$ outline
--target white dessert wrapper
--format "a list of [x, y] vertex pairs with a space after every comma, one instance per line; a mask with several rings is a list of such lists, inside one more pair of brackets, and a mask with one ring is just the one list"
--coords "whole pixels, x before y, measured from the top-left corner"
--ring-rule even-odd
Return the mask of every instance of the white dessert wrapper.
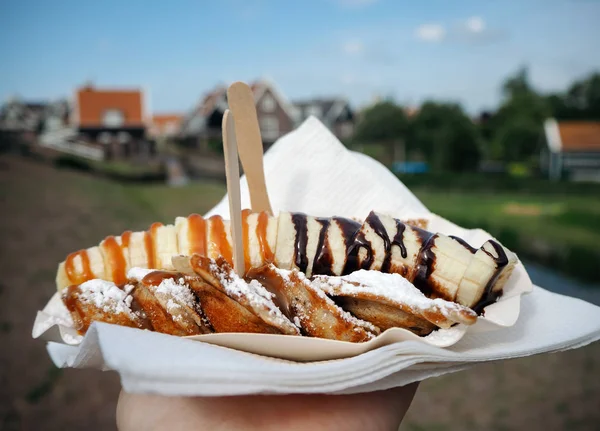
[[[486, 307], [484, 315], [471, 327], [459, 325], [423, 338], [399, 328], [390, 329], [369, 342], [358, 344], [311, 338], [258, 334], [215, 334], [182, 338], [95, 322], [83, 338], [70, 327], [70, 318], [57, 293], [37, 316], [32, 335], [48, 341], [48, 350], [56, 366], [89, 367], [117, 370], [120, 374], [126, 391], [190, 395], [227, 395], [270, 392], [281, 393], [303, 392], [344, 393], [368, 391], [406, 384], [433, 376], [464, 369], [474, 362], [507, 358], [577, 347], [600, 338], [600, 308], [576, 299], [556, 295], [536, 287], [532, 294], [521, 299], [521, 295], [532, 291], [532, 284], [523, 266], [519, 262], [498, 302]], [[425, 217], [430, 220], [429, 230], [460, 236], [476, 247], [492, 237], [482, 230], [466, 230], [430, 212], [401, 182], [379, 163], [364, 155], [350, 152], [316, 119], [310, 118], [300, 128], [279, 140], [265, 155], [265, 170], [268, 188], [274, 210], [299, 211], [318, 216], [339, 215], [364, 218], [372, 209], [401, 218]], [[206, 215], [218, 214], [229, 217], [226, 197]], [[243, 208], [250, 205], [245, 177], [241, 179]], [[522, 301], [525, 315], [519, 317]]]

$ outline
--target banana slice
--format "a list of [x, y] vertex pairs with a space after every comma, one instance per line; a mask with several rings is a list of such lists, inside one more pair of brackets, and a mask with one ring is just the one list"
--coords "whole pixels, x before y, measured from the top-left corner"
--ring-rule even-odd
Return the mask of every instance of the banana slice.
[[483, 247], [475, 252], [469, 265], [459, 285], [456, 297], [456, 302], [467, 307], [473, 307], [481, 300], [488, 284], [496, 272], [497, 266], [493, 257], [488, 254]]
[[348, 251], [355, 234], [361, 228], [359, 223], [349, 219], [338, 217], [333, 217], [330, 219], [317, 219], [324, 225], [321, 234], [320, 242], [317, 248], [317, 253], [314, 259], [312, 270], [312, 274], [327, 275], [341, 275], [346, 265]]
[[99, 247], [92, 247], [85, 250], [81, 250], [68, 255], [65, 261], [59, 264], [56, 279], [57, 288], [59, 291], [68, 286], [82, 283], [95, 278], [105, 279], [106, 275], [105, 267], [103, 257]]
[[150, 267], [150, 262], [153, 257], [153, 242], [151, 236], [148, 232], [133, 232], [130, 236], [127, 251], [128, 259], [131, 267], [148, 268]]
[[[109, 236], [104, 239], [100, 244], [99, 247], [103, 257], [106, 277], [113, 281], [117, 285], [125, 283], [127, 280], [127, 272], [130, 266], [129, 259], [129, 254], [126, 252], [129, 247], [130, 233], [126, 232], [121, 237]], [[126, 242], [122, 241], [124, 236]]]
[[292, 219], [292, 214], [288, 212], [279, 212], [278, 223], [277, 240], [275, 252], [275, 261], [278, 268], [289, 270], [295, 266], [295, 246], [297, 233], [296, 232], [296, 228]]
[[230, 222], [217, 215], [213, 215], [207, 221], [207, 251], [206, 256], [210, 258], [215, 259], [221, 256], [230, 264], [233, 264], [233, 260], [232, 239], [230, 229]]
[[155, 227], [154, 232], [152, 232], [154, 249], [155, 263], [153, 268], [170, 270], [174, 269], [171, 261], [172, 257], [178, 255], [178, 248], [176, 230], [174, 225], [161, 225]]
[[449, 301], [455, 301], [459, 285], [472, 259], [474, 250], [466, 247], [463, 242], [441, 234], [436, 234], [426, 241], [420, 250], [417, 262], [417, 272], [413, 283], [427, 296], [440, 297]]
[[175, 221], [175, 228], [177, 239], [178, 253], [181, 255], [190, 256], [194, 254], [206, 255], [207, 251], [207, 224], [205, 219], [201, 216], [197, 214], [192, 214], [187, 217], [177, 217]]
[[317, 218], [300, 213], [280, 213], [279, 218], [277, 243], [276, 252], [276, 261], [281, 269], [297, 269], [304, 273], [309, 278], [312, 274], [312, 269], [315, 258], [317, 254], [317, 249], [323, 247], [324, 236], [327, 230], [328, 219], [318, 220]]
[[252, 213], [248, 210], [244, 210], [242, 214], [243, 218], [244, 249], [246, 256], [246, 269], [253, 267], [259, 267], [267, 263], [273, 262], [275, 258], [274, 251], [276, 247], [277, 235], [277, 218], [270, 216], [266, 212]]

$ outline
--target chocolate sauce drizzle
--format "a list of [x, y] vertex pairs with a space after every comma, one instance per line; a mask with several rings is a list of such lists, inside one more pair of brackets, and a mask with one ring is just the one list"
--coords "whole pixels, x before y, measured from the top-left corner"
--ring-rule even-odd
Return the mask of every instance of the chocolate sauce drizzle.
[[[368, 269], [371, 265], [373, 261], [373, 255], [370, 242], [366, 240], [364, 233], [362, 231], [358, 231], [354, 238], [354, 240], [347, 250], [347, 258], [343, 273], [345, 275], [360, 269]], [[361, 263], [359, 261], [359, 252], [362, 247], [367, 251], [367, 258]]]
[[295, 264], [301, 272], [305, 273], [308, 266], [307, 248], [308, 238], [307, 215], [302, 213], [292, 213], [291, 216], [292, 221], [295, 227], [296, 234], [295, 241]]
[[459, 243], [471, 252], [472, 253], [474, 253], [478, 250], [469, 244], [463, 239], [455, 236], [448, 236]]
[[313, 274], [328, 275], [334, 275], [332, 271], [333, 267], [333, 259], [330, 246], [328, 240], [328, 231], [331, 221], [327, 218], [318, 218], [317, 221], [321, 224], [321, 228], [320, 232], [314, 261], [312, 271]]
[[494, 249], [497, 255], [496, 257], [483, 247], [480, 249], [493, 259], [496, 265], [496, 269], [493, 275], [488, 282], [485, 288], [481, 299], [472, 309], [479, 315], [481, 315], [485, 307], [495, 302], [502, 293], [502, 291], [493, 292], [493, 287], [496, 283], [503, 269], [508, 265], [509, 261], [504, 249], [500, 244], [493, 240], [489, 240], [488, 242]]
[[422, 229], [416, 227], [412, 227], [421, 241], [422, 246], [421, 247], [417, 259], [416, 271], [413, 283], [421, 292], [427, 296], [430, 296], [432, 292], [432, 288], [428, 281], [429, 278], [435, 267], [435, 263], [436, 257], [432, 250], [435, 240], [438, 236]]
[[[331, 223], [336, 223], [342, 231], [347, 253], [342, 275], [346, 275], [361, 269], [368, 269], [372, 266], [374, 259], [372, 244], [366, 238], [361, 228], [361, 224], [353, 220], [340, 217], [316, 219], [321, 225], [312, 271], [316, 275], [333, 275], [333, 257], [328, 238], [328, 231]], [[436, 257], [432, 250], [438, 235], [417, 227], [411, 227], [421, 242], [421, 246], [416, 261], [416, 266], [412, 282], [425, 296], [431, 296], [434, 291], [430, 277], [435, 269]], [[384, 225], [375, 212], [371, 212], [365, 221], [384, 242], [385, 255], [381, 268], [381, 272], [387, 272], [391, 271], [392, 247], [397, 245], [403, 258], [407, 259], [407, 251], [404, 241], [406, 225], [396, 218], [396, 233], [391, 240]], [[487, 283], [482, 299], [472, 308], [479, 314], [488, 305], [496, 301], [501, 292], [494, 292], [493, 288], [502, 271], [509, 261], [503, 247], [491, 239], [488, 243], [495, 249], [496, 257], [482, 246], [481, 250], [490, 256], [496, 264], [496, 271]], [[295, 263], [299, 270], [306, 273], [309, 261], [307, 254], [308, 235], [307, 216], [302, 213], [292, 213], [291, 218], [296, 230], [295, 245]], [[454, 236], [449, 236], [473, 254], [479, 251], [461, 238]], [[362, 247], [368, 256], [361, 262], [358, 256]]]
[[406, 226], [399, 220], [395, 219], [396, 225], [396, 233], [391, 241], [390, 240], [388, 233], [380, 219], [374, 212], [371, 212], [367, 218], [366, 221], [373, 229], [378, 236], [382, 238], [384, 245], [385, 254], [381, 269], [381, 272], [388, 273], [391, 267], [392, 253], [392, 247], [395, 245], [399, 247], [403, 258], [407, 258], [407, 252], [403, 241], [403, 237]]

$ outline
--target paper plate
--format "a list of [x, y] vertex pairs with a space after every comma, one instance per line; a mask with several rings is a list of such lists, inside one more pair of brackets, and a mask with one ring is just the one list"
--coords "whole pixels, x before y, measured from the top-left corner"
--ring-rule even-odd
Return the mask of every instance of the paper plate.
[[[265, 356], [296, 361], [318, 361], [340, 359], [359, 355], [382, 346], [404, 341], [418, 341], [439, 347], [447, 347], [455, 344], [463, 337], [467, 330], [480, 332], [497, 330], [514, 325], [519, 317], [521, 296], [532, 291], [533, 285], [523, 265], [519, 261], [505, 286], [502, 295], [497, 302], [486, 307], [476, 323], [472, 326], [458, 325], [448, 329], [440, 329], [425, 337], [420, 337], [407, 330], [399, 328], [391, 328], [370, 341], [363, 343], [354, 343], [306, 337], [265, 334], [225, 333], [185, 337], [190, 339]], [[73, 329], [69, 314], [61, 300], [57, 292], [42, 311], [38, 312], [32, 334], [35, 338], [75, 345], [79, 344], [84, 338]], [[480, 247], [486, 240], [494, 238], [488, 233], [479, 229], [468, 230], [460, 227], [437, 215], [429, 214], [421, 216], [428, 218], [430, 223], [428, 230], [461, 237], [475, 247]]]

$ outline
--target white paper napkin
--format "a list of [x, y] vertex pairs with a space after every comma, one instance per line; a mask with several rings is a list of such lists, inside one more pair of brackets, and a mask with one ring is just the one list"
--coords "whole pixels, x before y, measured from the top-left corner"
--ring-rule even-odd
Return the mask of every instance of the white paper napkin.
[[486, 333], [467, 333], [457, 345], [444, 349], [412, 341], [394, 344], [352, 358], [314, 363], [297, 363], [264, 357], [181, 338], [100, 323], [92, 325], [81, 347], [49, 342], [48, 351], [57, 366], [90, 367], [116, 370], [121, 374], [124, 390], [131, 392], [146, 392], [178, 395], [212, 395], [263, 393], [351, 393], [375, 390], [404, 385], [430, 377], [460, 370], [478, 362], [512, 358], [579, 347], [600, 339], [600, 308], [580, 300], [552, 293], [536, 286], [533, 293], [523, 297], [521, 318], [514, 327]]
[[[99, 323], [92, 324], [81, 345], [75, 346], [54, 342], [47, 343], [49, 354], [57, 366], [88, 367], [119, 371], [125, 391], [146, 392], [174, 395], [227, 395], [261, 393], [356, 393], [398, 386], [466, 368], [477, 362], [497, 360], [579, 347], [600, 339], [600, 308], [580, 300], [550, 293], [537, 286], [531, 294], [522, 297], [520, 318], [514, 326], [486, 332], [469, 331], [455, 346], [443, 349], [417, 341], [407, 341], [390, 345], [347, 359], [307, 363], [298, 363], [269, 358], [173, 336]], [[419, 200], [385, 168], [370, 158], [349, 151], [316, 119], [310, 118], [297, 130], [278, 141], [265, 155], [266, 180], [274, 210], [302, 211], [317, 216], [338, 215], [364, 217], [373, 209], [402, 217], [429, 213]], [[208, 214], [229, 215], [225, 199]], [[245, 178], [242, 178], [242, 204], [248, 208], [249, 198]], [[42, 322], [33, 329], [38, 336], [44, 331]], [[474, 241], [482, 231], [472, 231]], [[441, 227], [451, 230], [455, 227], [450, 224]]]

